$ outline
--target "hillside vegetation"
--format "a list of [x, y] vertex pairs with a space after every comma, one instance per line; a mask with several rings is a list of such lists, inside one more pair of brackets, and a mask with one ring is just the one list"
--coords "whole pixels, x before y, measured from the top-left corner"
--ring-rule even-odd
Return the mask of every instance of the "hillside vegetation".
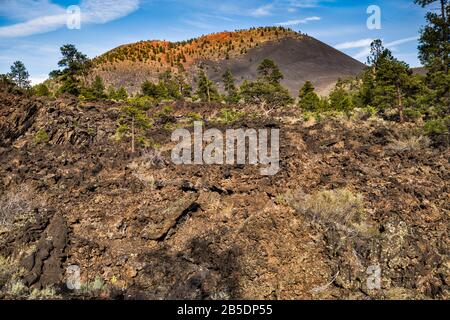
[[89, 79], [93, 80], [96, 76], [100, 76], [108, 86], [112, 85], [116, 88], [125, 87], [131, 94], [138, 92], [142, 83], [147, 80], [157, 81], [160, 74], [167, 71], [177, 74], [185, 74], [188, 81], [192, 86], [199, 68], [203, 68], [210, 78], [215, 82], [219, 82], [223, 73], [229, 68], [235, 75], [238, 83], [248, 80], [256, 80], [256, 68], [261, 61], [267, 58], [274, 60], [278, 65], [285, 76], [283, 83], [294, 95], [300, 86], [307, 80], [313, 81], [320, 93], [328, 93], [339, 77], [355, 76], [363, 70], [363, 64], [324, 44], [306, 35], [281, 27], [265, 27], [212, 34], [189, 40], [175, 43], [164, 41], [143, 41], [118, 47], [98, 57], [93, 60], [94, 68]]
[[277, 41], [287, 38], [291, 38], [301, 40], [304, 36], [292, 30], [280, 27], [266, 27], [264, 28], [255, 28], [247, 30], [240, 30], [232, 32], [224, 32], [206, 35], [198, 38], [185, 41], [172, 43], [167, 41], [143, 41], [136, 43], [121, 46], [106, 53], [94, 59], [95, 66], [103, 70], [110, 68], [116, 63], [121, 62], [144, 62], [157, 69], [166, 70], [171, 67], [175, 72], [180, 65], [186, 68], [195, 62], [201, 60], [211, 60], [228, 59], [232, 57], [236, 57], [245, 53], [250, 49], [261, 45], [270, 41]]

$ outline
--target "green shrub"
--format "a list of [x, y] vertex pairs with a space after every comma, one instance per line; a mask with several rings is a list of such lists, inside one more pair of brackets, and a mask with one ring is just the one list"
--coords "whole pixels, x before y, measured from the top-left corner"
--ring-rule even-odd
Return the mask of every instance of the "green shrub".
[[168, 89], [163, 82], [158, 82], [160, 83], [155, 84], [149, 81], [145, 81], [142, 85], [141, 89], [142, 95], [152, 98], [156, 100], [162, 100], [170, 98]]
[[309, 121], [314, 117], [314, 113], [310, 112], [304, 112], [303, 115], [303, 120], [307, 122], [308, 121]]
[[244, 112], [237, 111], [236, 109], [232, 109], [224, 108], [220, 110], [218, 118], [218, 122], [229, 125], [234, 123], [241, 119], [244, 115]]
[[146, 111], [150, 110], [151, 108], [155, 106], [157, 101], [153, 98], [147, 96], [144, 96], [140, 97], [136, 97], [128, 98], [127, 102], [131, 105], [138, 108], [143, 110]]
[[36, 144], [47, 143], [50, 141], [49, 135], [47, 133], [44, 129], [40, 129], [36, 134], [34, 140]]
[[103, 80], [100, 76], [97, 75], [92, 83], [90, 89], [89, 87], [89, 91], [91, 91], [95, 99], [104, 99], [108, 96], [105, 93], [105, 86]]
[[369, 113], [370, 117], [374, 117], [378, 114], [378, 110], [376, 108], [369, 105], [363, 109], [365, 110], [365, 111]]
[[404, 112], [405, 116], [409, 119], [414, 120], [420, 119], [423, 116], [421, 111], [417, 109], [411, 108], [406, 108]]
[[200, 121], [204, 119], [202, 117], [199, 113], [193, 112], [189, 112], [187, 115], [187, 116], [192, 122], [196, 121]]
[[430, 120], [426, 122], [423, 128], [425, 133], [428, 135], [438, 135], [447, 134], [449, 133], [450, 121], [450, 115], [449, 117], [438, 119]]
[[58, 298], [58, 297], [54, 288], [50, 286], [40, 289], [38, 289], [36, 288], [31, 291], [29, 298], [31, 300], [45, 300], [54, 299]]
[[342, 88], [336, 88], [330, 95], [330, 104], [331, 110], [339, 111], [341, 112], [350, 113], [353, 109], [353, 102], [351, 94], [349, 92]]
[[89, 293], [100, 292], [108, 290], [108, 284], [100, 277], [98, 276], [97, 275], [93, 281], [88, 281], [87, 283], [83, 284], [82, 285], [80, 291], [84, 293]]
[[124, 86], [120, 87], [118, 91], [117, 91], [115, 95], [115, 99], [119, 101], [126, 101], [128, 98], [128, 93], [124, 87], [122, 87]]
[[246, 103], [253, 104], [258, 104], [263, 103], [271, 107], [281, 107], [286, 106], [294, 102], [293, 100], [288, 91], [288, 90], [283, 87], [279, 84], [272, 83], [259, 81], [253, 82], [244, 81], [240, 89], [240, 94]]
[[37, 96], [43, 96], [47, 97], [51, 95], [51, 93], [48, 87], [43, 83], [41, 84], [39, 84], [33, 87], [33, 94]]

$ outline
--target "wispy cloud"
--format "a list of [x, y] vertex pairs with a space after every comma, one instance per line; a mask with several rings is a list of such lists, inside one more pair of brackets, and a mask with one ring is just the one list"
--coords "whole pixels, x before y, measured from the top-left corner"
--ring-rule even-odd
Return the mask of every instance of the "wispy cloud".
[[187, 24], [196, 28], [205, 29], [212, 29], [210, 28], [214, 27], [206, 22], [197, 20], [186, 19], [182, 19], [184, 20], [180, 20], [184, 23]]
[[304, 19], [289, 20], [284, 22], [276, 23], [276, 25], [281, 26], [292, 26], [301, 24], [305, 24], [312, 21], [320, 21], [321, 19], [320, 17], [314, 16], [312, 17], [308, 17]]
[[261, 17], [268, 16], [272, 14], [272, 10], [274, 6], [273, 4], [269, 4], [262, 6], [255, 9], [250, 12], [250, 15], [256, 17]]
[[360, 60], [360, 59], [368, 57], [370, 53], [370, 47], [366, 48], [365, 48], [361, 50], [356, 54], [352, 57], [359, 60]]
[[[65, 26], [67, 21], [66, 9], [47, 0], [16, 0], [14, 1], [6, 0], [6, 6], [1, 5], [0, 14], [4, 15], [6, 12], [10, 12], [11, 16], [19, 19], [23, 19], [27, 21], [7, 26], [0, 27], [0, 38], [9, 38], [22, 37], [56, 30]], [[131, 13], [139, 8], [140, 0], [124, 0], [120, 1], [110, 0], [82, 0], [80, 4], [81, 12], [81, 24], [101, 24], [118, 19]], [[29, 10], [37, 4], [41, 5], [39, 11], [41, 15], [36, 17], [36, 12]]]
[[296, 8], [314, 8], [318, 6], [319, 5], [319, 1], [317, 0], [288, 0], [289, 7], [290, 6]]
[[[367, 57], [370, 53], [370, 44], [371, 44], [373, 40], [371, 39], [362, 39], [364, 40], [353, 41], [354, 46], [349, 46], [346, 48], [344, 47], [346, 43], [345, 43], [335, 46], [338, 50], [339, 49], [363, 48], [353, 56], [356, 59], [361, 59]], [[397, 40], [385, 43], [384, 46], [389, 49], [393, 50], [397, 49], [394, 47], [404, 44], [415, 41], [417, 41], [418, 37], [419, 36], [413, 36], [415, 37], [410, 37]], [[350, 42], [346, 44], [352, 44], [352, 42]]]
[[83, 23], [106, 23], [120, 18], [126, 16], [135, 11], [139, 8], [140, 0], [123, 0], [119, 1], [115, 0], [83, 0], [80, 5], [82, 13], [82, 19]]
[[43, 33], [55, 30], [65, 25], [67, 20], [66, 15], [62, 14], [61, 15], [45, 16], [38, 18], [22, 23], [15, 24], [10, 26], [0, 27], [0, 37], [9, 38], [21, 37], [41, 33]]
[[319, 7], [321, 3], [331, 2], [335, 0], [273, 0], [269, 3], [258, 5], [257, 3], [263, 1], [249, 1], [227, 0], [222, 0], [219, 4], [214, 3], [214, 9], [221, 13], [242, 16], [248, 16], [256, 18], [285, 15], [286, 12], [292, 14], [299, 11], [299, 9], [306, 9]]
[[208, 19], [219, 20], [225, 21], [227, 22], [231, 22], [235, 21], [234, 19], [224, 16], [219, 15], [203, 14], [198, 15], [202, 18]]
[[66, 12], [61, 6], [54, 4], [48, 0], [1, 0], [0, 12], [0, 16], [7, 17], [8, 19], [21, 20], [30, 20], [45, 16], [63, 14]]
[[355, 41], [351, 41], [342, 43], [335, 45], [335, 48], [340, 50], [345, 49], [349, 49], [365, 47], [370, 46], [374, 39], [368, 38], [367, 39], [363, 39]]
[[419, 37], [417, 36], [413, 36], [415, 37], [410, 37], [394, 41], [385, 44], [385, 46], [388, 48], [403, 44], [418, 40]]

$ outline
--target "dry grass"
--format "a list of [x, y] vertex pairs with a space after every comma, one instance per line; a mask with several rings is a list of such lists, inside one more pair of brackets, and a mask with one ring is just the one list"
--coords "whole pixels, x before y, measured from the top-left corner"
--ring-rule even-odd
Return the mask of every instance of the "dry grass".
[[287, 203], [299, 213], [310, 217], [315, 220], [342, 225], [349, 226], [354, 222], [359, 221], [364, 211], [364, 203], [362, 195], [354, 193], [346, 189], [341, 189], [339, 190], [330, 190], [320, 191], [310, 195], [299, 194], [287, 197]]
[[40, 289], [33, 289], [29, 295], [28, 298], [30, 300], [53, 300], [60, 299], [60, 296], [58, 296], [55, 290], [52, 286], [51, 286], [38, 290]]
[[11, 258], [7, 258], [0, 255], [0, 287], [3, 292], [10, 296], [15, 297], [21, 297], [27, 295], [28, 289], [20, 280], [21, 276], [23, 276], [23, 269], [19, 268], [15, 262]]
[[153, 168], [162, 168], [166, 166], [166, 161], [162, 155], [160, 151], [152, 149], [151, 150], [145, 151], [142, 156], [136, 159], [127, 166], [132, 171], [132, 175], [141, 182], [147, 186], [153, 187], [155, 183], [155, 178], [151, 173]]
[[429, 147], [430, 143], [430, 139], [425, 136], [418, 136], [411, 132], [408, 132], [401, 134], [399, 138], [394, 138], [390, 139], [390, 143], [387, 147], [388, 150], [391, 150], [396, 152], [415, 151], [421, 150]]
[[155, 183], [155, 179], [153, 175], [148, 172], [149, 169], [144, 166], [143, 166], [136, 162], [132, 162], [128, 167], [132, 172], [133, 177], [134, 177], [138, 180], [145, 185], [149, 187], [153, 187]]
[[32, 218], [34, 209], [45, 206], [45, 202], [42, 197], [35, 193], [34, 189], [27, 185], [21, 185], [9, 190], [4, 194], [0, 196], [0, 226], [8, 226], [15, 223], [25, 222]]
[[301, 193], [285, 195], [284, 203], [292, 208], [301, 216], [306, 217], [315, 223], [317, 223], [327, 228], [332, 227], [342, 231], [347, 235], [353, 235], [357, 234], [366, 237], [371, 237], [379, 235], [379, 231], [378, 226], [367, 220], [367, 213], [365, 209], [365, 204], [363, 196], [359, 193], [355, 193], [348, 189], [339, 189], [337, 190], [329, 190], [319, 191], [309, 195]]
[[149, 149], [142, 154], [141, 159], [143, 163], [147, 166], [160, 167], [165, 167], [166, 165], [166, 161], [164, 157], [162, 155], [160, 151], [153, 149]]
[[0, 276], [6, 273], [7, 273], [11, 272], [14, 268], [12, 264], [11, 264], [9, 259], [0, 255]]

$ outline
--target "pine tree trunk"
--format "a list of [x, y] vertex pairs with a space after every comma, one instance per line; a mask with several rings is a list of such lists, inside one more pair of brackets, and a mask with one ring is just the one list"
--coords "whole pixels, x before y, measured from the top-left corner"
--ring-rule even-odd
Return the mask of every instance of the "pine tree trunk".
[[397, 85], [397, 90], [398, 106], [400, 121], [400, 123], [403, 123], [404, 121], [403, 107], [402, 98], [401, 89], [399, 85]]
[[[447, 25], [446, 6], [447, 0], [441, 0], [441, 13], [443, 21], [443, 42], [444, 44], [448, 42], [448, 30], [449, 26]], [[449, 61], [448, 54], [447, 56], [445, 49], [443, 53], [444, 55], [443, 60], [444, 65], [444, 69], [447, 74], [449, 70]]]
[[132, 122], [132, 153], [136, 152], [135, 151], [135, 123], [134, 123], [135, 121], [133, 117]]

